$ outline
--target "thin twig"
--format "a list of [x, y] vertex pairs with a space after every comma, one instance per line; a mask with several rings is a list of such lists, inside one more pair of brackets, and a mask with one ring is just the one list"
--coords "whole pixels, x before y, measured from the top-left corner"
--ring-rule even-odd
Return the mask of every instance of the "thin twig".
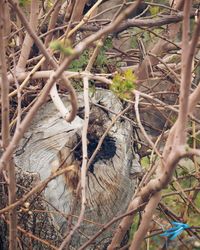
[[89, 114], [90, 110], [89, 103], [89, 92], [88, 94], [89, 85], [87, 76], [86, 75], [83, 79], [84, 87], [84, 99], [85, 113], [83, 126], [82, 133], [82, 146], [83, 158], [81, 168], [81, 187], [80, 185], [81, 193], [81, 209], [80, 214], [78, 218], [78, 221], [74, 227], [67, 236], [64, 240], [59, 248], [59, 250], [61, 250], [70, 242], [71, 238], [74, 233], [79, 227], [81, 223], [83, 220], [84, 215], [86, 206], [86, 182], [87, 164], [88, 160], [87, 145], [87, 133], [89, 121]]
[[123, 214], [114, 218], [106, 224], [104, 225], [102, 229], [98, 232], [89, 240], [77, 250], [82, 250], [86, 249], [86, 247], [90, 245], [94, 240], [106, 230], [113, 224], [121, 219], [125, 217], [127, 217], [140, 210], [144, 207], [146, 203], [144, 203], [131, 210], [130, 211]]
[[[52, 249], [57, 250], [58, 250], [58, 248], [47, 241], [40, 238], [36, 236], [19, 226], [17, 226], [17, 230], [18, 230], [31, 239], [35, 240], [45, 245], [46, 246], [47, 246]], [[10, 221], [6, 220], [7, 219], [3, 216], [5, 215], [1, 215], [1, 216], [5, 222], [9, 225], [10, 225]]]
[[[17, 13], [21, 21], [24, 25], [29, 34], [33, 39], [37, 45], [40, 50], [43, 54], [48, 62], [50, 64], [56, 69], [60, 68], [59, 67], [53, 58], [49, 53], [43, 44], [34, 31], [30, 26], [21, 10], [13, 0], [8, 0], [11, 5], [13, 8]], [[77, 110], [77, 105], [76, 94], [74, 89], [67, 78], [64, 77], [62, 73], [66, 69], [62, 69], [59, 73], [55, 79], [54, 80], [54, 76], [52, 76], [50, 82], [52, 81], [52, 82], [49, 87], [51, 88], [56, 81], [60, 76], [62, 80], [65, 85], [66, 89], [67, 89], [71, 99], [71, 103], [72, 109], [71, 111], [66, 118], [66, 120], [70, 122], [75, 118]], [[50, 92], [46, 91], [48, 92], [44, 95], [46, 95]], [[43, 60], [43, 59], [44, 58], [40, 59]]]
[[92, 163], [94, 161], [95, 157], [99, 150], [106, 136], [112, 127], [120, 117], [128, 111], [128, 108], [129, 110], [131, 106], [130, 105], [127, 107], [122, 111], [117, 114], [112, 120], [112, 121], [103, 134], [99, 140], [98, 144], [95, 149], [88, 162], [87, 168], [89, 168], [89, 167]]
[[135, 94], [135, 110], [137, 122], [140, 129], [143, 135], [149, 144], [159, 157], [159, 158], [163, 158], [162, 157], [160, 153], [156, 147], [155, 145], [147, 134], [141, 122], [140, 117], [138, 106], [139, 104], [139, 95], [140, 95], [138, 91], [135, 90], [134, 92]]
[[68, 171], [68, 167], [64, 168], [59, 170], [52, 173], [51, 173], [49, 177], [48, 177], [44, 180], [40, 182], [28, 192], [21, 198], [19, 200], [0, 210], [0, 214], [2, 214], [11, 210], [17, 207], [18, 206], [22, 205], [28, 199], [33, 195], [37, 193], [40, 193], [45, 189], [49, 182]]
[[[65, 59], [56, 71], [51, 77], [48, 82], [45, 86], [40, 96], [39, 96], [37, 101], [33, 106], [27, 115], [24, 119], [20, 127], [20, 129], [14, 136], [6, 151], [3, 154], [0, 161], [0, 172], [5, 168], [6, 164], [6, 163], [11, 156], [23, 135], [23, 134], [27, 128], [27, 127], [30, 123], [32, 118], [43, 103], [49, 92], [55, 82], [62, 74], [66, 68], [71, 62], [71, 61], [79, 56], [87, 47], [90, 44], [94, 41], [98, 39], [103, 35], [105, 35], [115, 29], [115, 27], [135, 9], [137, 8], [141, 1], [142, 0], [137, 0], [134, 4], [129, 7], [122, 12], [114, 21], [104, 28], [96, 33], [88, 37], [78, 44], [74, 49], [74, 53], [70, 56], [66, 58]], [[9, 2], [12, 6], [17, 12], [20, 17], [24, 22], [24, 26], [26, 23], [26, 27], [30, 32], [33, 36], [33, 37], [37, 39], [37, 38], [30, 28], [23, 14], [19, 9], [20, 8], [16, 8], [16, 4], [11, 0], [8, 0]], [[42, 52], [46, 53], [46, 49]], [[37, 45], [41, 43], [39, 41]]]

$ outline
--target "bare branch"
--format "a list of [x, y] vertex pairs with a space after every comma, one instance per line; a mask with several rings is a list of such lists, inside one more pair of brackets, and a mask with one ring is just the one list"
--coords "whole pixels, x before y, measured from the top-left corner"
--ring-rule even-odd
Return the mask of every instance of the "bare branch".
[[[85, 111], [83, 128], [82, 133], [82, 154], [83, 159], [81, 167], [81, 179], [77, 189], [77, 194], [81, 192], [81, 209], [80, 214], [78, 218], [78, 221], [74, 227], [70, 232], [69, 234], [63, 242], [60, 247], [59, 250], [61, 250], [70, 242], [71, 238], [74, 233], [80, 226], [80, 225], [84, 218], [84, 215], [86, 207], [86, 176], [89, 164], [88, 165], [87, 140], [87, 136], [89, 121], [90, 108], [89, 103], [89, 80], [88, 75], [87, 75], [83, 77], [84, 89], [84, 101]], [[96, 47], [97, 48], [95, 48], [86, 68], [86, 73], [89, 73], [93, 65], [98, 54], [98, 53], [100, 46], [100, 42], [99, 41]]]
[[[27, 32], [23, 43], [21, 52], [19, 60], [17, 64], [16, 69], [17, 72], [21, 72], [25, 71], [26, 63], [27, 65], [27, 60], [28, 60], [32, 45], [33, 45], [33, 40], [29, 34], [28, 32]], [[37, 23], [38, 18], [37, 18], [39, 11], [39, 1], [37, 0], [33, 1], [31, 1], [30, 20], [29, 25], [31, 26], [34, 31], [36, 31], [38, 22]]]
[[[175, 15], [169, 15], [156, 18], [152, 19], [146, 19], [142, 20], [134, 19], [136, 18], [126, 20], [117, 28], [115, 32], [118, 33], [131, 27], [149, 27], [147, 28], [155, 27], [159, 27], [165, 25], [167, 25], [179, 22], [183, 20], [183, 12], [180, 12]], [[190, 16], [193, 17], [195, 16], [195, 12], [191, 12]]]
[[[109, 222], [105, 225], [104, 225], [102, 229], [98, 232], [82, 246], [77, 250], [82, 250], [86, 249], [86, 247], [90, 245], [94, 240], [106, 230], [113, 224], [121, 219], [125, 217], [128, 217], [134, 213], [134, 214], [138, 211], [142, 209], [145, 205], [145, 203], [142, 204], [126, 213], [116, 217], [117, 218], [114, 218]], [[113, 250], [111, 249], [107, 248], [109, 249], [107, 250]]]
[[[132, 5], [128, 8], [123, 11], [113, 22], [106, 27], [95, 34], [92, 35], [88, 37], [83, 41], [81, 42], [75, 47], [73, 55], [67, 57], [56, 71], [50, 78], [48, 82], [45, 86], [42, 92], [37, 101], [33, 106], [21, 124], [20, 128], [16, 132], [13, 138], [6, 151], [2, 156], [0, 162], [0, 172], [4, 169], [6, 165], [6, 161], [8, 160], [18, 144], [24, 133], [31, 121], [31, 120], [39, 108], [43, 103], [49, 92], [55, 82], [62, 74], [71, 61], [80, 55], [85, 48], [94, 41], [100, 38], [102, 35], [107, 34], [113, 30], [125, 17], [129, 15], [130, 12], [137, 8], [141, 0], [138, 0]], [[24, 23], [26, 27], [28, 31], [29, 26], [25, 19], [24, 19], [23, 15], [12, 0], [8, 0], [9, 2], [19, 15], [21, 19], [23, 19]], [[36, 39], [37, 39], [37, 35], [36, 37], [33, 31], [32, 36]], [[46, 49], [45, 51], [41, 51], [46, 54]], [[32, 31], [30, 28], [29, 32], [31, 33]], [[40, 45], [40, 42], [38, 42], [37, 45]], [[41, 48], [43, 47], [41, 44]], [[52, 61], [51, 59], [50, 57], [50, 61]]]
[[150, 223], [153, 215], [161, 198], [161, 194], [162, 193], [158, 192], [151, 197], [149, 202], [148, 203], [145, 208], [142, 216], [142, 220], [140, 224], [139, 228], [134, 236], [133, 240], [130, 247], [130, 250], [136, 250], [140, 249], [141, 244], [147, 232], [148, 232]]
[[[139, 80], [143, 80], [148, 78], [150, 69], [150, 65], [152, 66], [157, 64], [158, 62], [158, 60], [154, 57], [150, 56], [146, 56], [143, 61], [141, 65], [138, 68], [136, 72], [137, 75]], [[161, 57], [166, 50], [168, 42], [167, 44], [167, 42], [162, 40], [163, 39], [159, 39], [159, 40], [155, 45], [151, 51], [154, 55], [160, 55]], [[168, 27], [169, 33], [168, 37], [172, 38], [171, 39], [176, 36], [177, 33], [179, 28], [179, 24], [170, 24]], [[177, 10], [181, 10], [184, 1], [182, 0], [175, 0], [175, 9]]]
[[[41, 64], [37, 64], [30, 72], [26, 72], [18, 73], [17, 72], [16, 77], [19, 82], [22, 81], [23, 81], [20, 86], [20, 91], [24, 88], [30, 79], [45, 79], [50, 77], [50, 75], [52, 75], [54, 71], [53, 70], [37, 71], [38, 69], [41, 65], [44, 61], [41, 61], [40, 60]], [[94, 80], [99, 81], [108, 85], [112, 84], [112, 80], [108, 80], [110, 79], [106, 78], [112, 76], [112, 74], [96, 74], [83, 71], [83, 72], [68, 71], [64, 71], [63, 73], [65, 77], [69, 78], [80, 79], [86, 76], [90, 79]], [[15, 80], [12, 74], [9, 74], [8, 77], [9, 82], [11, 83], [15, 82]], [[11, 97], [17, 94], [17, 93], [16, 89], [9, 94], [9, 97]], [[1, 78], [0, 80], [0, 85], [1, 83]]]
[[[12, 0], [8, 0], [12, 6], [16, 11], [20, 19], [23, 23], [31, 37], [33, 38], [38, 47], [41, 51], [45, 57], [48, 62], [56, 69], [58, 69], [59, 66], [57, 64], [48, 52], [45, 47], [41, 41], [34, 32], [29, 25], [23, 13], [19, 8], [16, 3], [15, 4]], [[65, 86], [67, 89], [71, 98], [71, 101], [72, 109], [69, 115], [66, 119], [66, 120], [70, 122], [75, 118], [77, 110], [77, 107], [76, 94], [74, 89], [70, 83], [62, 74], [62, 73], [65, 69], [63, 68], [59, 74], [57, 78], [61, 77], [62, 81], [64, 82]], [[56, 80], [55, 78], [54, 80], [51, 87], [50, 88], [52, 87]], [[48, 92], [44, 95], [47, 96], [49, 92]], [[43, 59], [44, 58], [40, 59], [43, 60]], [[40, 64], [40, 63], [41, 62], [37, 63]]]
[[0, 210], [0, 214], [2, 214], [11, 210], [21, 205], [26, 201], [33, 195], [37, 193], [41, 193], [46, 187], [50, 181], [61, 175], [62, 175], [68, 171], [68, 167], [70, 166], [68, 166], [62, 169], [58, 169], [58, 170], [51, 173], [50, 176], [45, 179], [46, 180], [41, 181], [34, 187], [22, 197], [14, 203], [13, 203], [6, 207]]
[[[9, 1], [5, 0], [3, 4], [6, 6], [4, 6], [5, 16], [4, 14], [5, 20], [5, 24], [4, 24], [5, 26], [5, 30], [4, 28], [5, 32], [5, 36], [8, 36], [10, 34], [11, 30], [11, 26], [10, 13], [9, 9], [8, 2]], [[7, 46], [7, 42], [5, 42], [6, 44]]]
[[[6, 27], [5, 20], [6, 22], [5, 14], [8, 10], [4, 9], [9, 6], [4, 4], [4, 1], [0, 1], [1, 6], [0, 11], [0, 58], [1, 72], [0, 72], [2, 80], [1, 83], [1, 101], [2, 99], [1, 108], [1, 116], [2, 124], [1, 122], [2, 136], [2, 146], [5, 153], [9, 144], [10, 137], [9, 130], [9, 95], [8, 97], [9, 91], [9, 82], [7, 76], [6, 54], [4, 38], [5, 32], [4, 27]], [[16, 199], [16, 187], [15, 172], [15, 168], [12, 159], [10, 159], [6, 162], [5, 167], [7, 168], [8, 178], [9, 205], [13, 204]], [[9, 250], [13, 250], [17, 249], [17, 214], [15, 208], [9, 211], [9, 222], [10, 220], [9, 229]]]
[[[160, 167], [157, 173], [157, 177], [149, 182], [146, 186], [142, 187], [141, 190], [137, 194], [137, 198], [134, 199], [129, 206], [128, 211], [133, 207], [138, 206], [141, 202], [148, 201], [150, 196], [158, 192], [162, 189], [165, 188], [172, 178], [173, 172], [178, 162], [184, 155], [182, 151], [187, 152], [187, 148], [184, 147], [185, 137], [183, 134], [185, 131], [176, 128], [180, 125], [180, 119], [183, 123], [183, 127], [181, 124], [182, 129], [186, 127], [188, 112], [188, 108], [185, 104], [183, 99], [179, 105], [183, 105], [181, 113], [181, 120], [179, 115], [178, 121], [175, 124], [171, 129], [164, 150], [163, 155], [163, 159], [160, 163]], [[193, 56], [189, 57], [188, 51], [185, 56], [182, 57], [182, 63], [186, 66], [182, 68], [182, 73], [186, 78], [181, 80], [181, 92], [184, 93], [184, 91], [182, 88], [186, 87], [187, 92], [185, 97], [188, 99], [189, 96], [190, 85], [191, 68]], [[108, 249], [115, 249], [119, 246], [122, 239], [125, 233], [132, 223], [132, 217], [123, 219], [118, 228], [116, 232]], [[185, 22], [189, 22], [189, 15], [188, 8], [190, 7], [191, 1], [188, 1], [185, 6], [184, 11], [184, 18]], [[186, 24], [185, 36], [184, 38], [188, 45], [189, 40], [186, 36], [186, 33], [188, 37], [188, 24]], [[142, 232], [144, 233], [143, 229], [141, 229], [141, 235], [139, 232], [139, 238], [145, 236]], [[189, 70], [186, 70], [187, 65], [183, 63], [188, 63], [189, 59]], [[175, 135], [178, 140], [174, 144]], [[187, 113], [183, 115], [183, 109]], [[181, 134], [176, 134], [177, 130]], [[185, 101], [188, 106], [188, 100]], [[149, 212], [150, 217], [153, 215]], [[183, 139], [178, 136], [183, 136]], [[184, 45], [186, 50], [186, 43], [185, 45]], [[131, 248], [134, 249], [139, 249], [137, 248]], [[187, 83], [189, 86], [186, 86]], [[185, 28], [183, 25], [183, 29]], [[144, 224], [141, 225], [144, 226]], [[147, 230], [147, 228], [144, 229]]]
[[72, 36], [78, 29], [86, 23], [91, 15], [94, 11], [100, 4], [103, 0], [98, 0], [92, 7], [85, 15], [81, 21], [71, 30], [69, 32], [67, 36], [68, 38]]
[[[191, 57], [194, 56], [195, 49], [199, 39], [200, 35], [200, 16], [197, 21], [196, 27], [194, 32], [193, 35], [191, 43], [189, 48], [190, 50], [189, 56]], [[199, 101], [200, 99], [200, 85], [197, 86], [197, 87], [191, 95], [190, 94], [189, 101], [189, 113], [192, 113], [194, 111], [195, 107]]]
[[81, 222], [83, 221], [86, 205], [86, 182], [87, 164], [88, 160], [87, 145], [87, 133], [89, 121], [89, 114], [90, 110], [89, 103], [89, 92], [88, 94], [89, 85], [87, 76], [86, 75], [83, 79], [84, 85], [84, 100], [85, 112], [83, 128], [82, 133], [82, 150], [83, 158], [81, 168], [81, 184], [79, 189], [81, 190], [81, 209], [80, 214], [78, 218], [78, 221], [74, 227], [70, 232], [66, 238], [64, 240], [59, 248], [59, 250], [60, 250], [64, 249], [66, 245], [70, 243], [71, 238], [76, 230], [80, 227]]
[[134, 91], [135, 95], [135, 110], [137, 122], [140, 129], [145, 138], [149, 144], [159, 157], [162, 158], [161, 154], [160, 154], [155, 145], [151, 140], [147, 134], [141, 122], [139, 112], [138, 106], [139, 104], [139, 93], [138, 91]]
[[1, 126], [2, 132], [2, 146], [4, 150], [5, 150], [9, 143], [9, 100], [8, 96], [9, 92], [9, 82], [7, 76], [6, 54], [4, 39], [4, 26], [5, 22], [4, 15], [4, 5], [2, 0], [1, 3], [3, 8], [0, 8], [0, 48], [1, 54], [0, 52], [0, 57], [1, 73], [0, 71], [1, 77], [1, 97], [2, 103], [1, 110], [2, 122]]
[[183, 32], [182, 43], [182, 52], [181, 77], [180, 96], [179, 105], [180, 105], [178, 117], [177, 121], [176, 138], [178, 141], [174, 143], [180, 144], [184, 144], [186, 140], [186, 128], [188, 117], [188, 106], [189, 94], [191, 83], [191, 78], [193, 55], [189, 58], [188, 54], [189, 42], [190, 22], [189, 15], [191, 7], [192, 1], [188, 0], [189, 1], [185, 1], [184, 8]]
[[[48, 27], [48, 31], [55, 28], [56, 23], [60, 9], [62, 5], [62, 1], [60, 0], [58, 0], [54, 5], [53, 12], [52, 10], [51, 16]], [[53, 35], [54, 34], [50, 33], [46, 36], [44, 44], [46, 48], [47, 46], [48, 48], [49, 43], [51, 40], [53, 36]]]

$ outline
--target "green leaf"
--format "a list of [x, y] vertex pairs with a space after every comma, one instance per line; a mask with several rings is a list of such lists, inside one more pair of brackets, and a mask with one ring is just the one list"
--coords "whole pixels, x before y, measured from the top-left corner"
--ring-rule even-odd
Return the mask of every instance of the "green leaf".
[[159, 6], [151, 6], [150, 8], [150, 12], [152, 16], [157, 15], [158, 14], [160, 10]]
[[105, 55], [105, 51], [104, 50], [100, 50], [100, 51], [97, 57], [95, 65], [96, 63], [97, 66], [101, 66], [101, 67], [105, 65], [106, 65], [107, 61], [107, 59]]
[[124, 72], [124, 73], [119, 74], [121, 73], [114, 74], [116, 75], [113, 78], [113, 83], [110, 88], [112, 91], [122, 99], [130, 99], [132, 95], [132, 90], [136, 89], [135, 88], [135, 84], [136, 78], [131, 69], [129, 69]]
[[60, 41], [58, 40], [53, 40], [55, 41], [51, 41], [50, 46], [51, 49], [54, 50], [59, 50], [61, 46], [60, 43]]
[[55, 51], [60, 51], [62, 53], [66, 56], [72, 55], [74, 51], [73, 50], [73, 49], [70, 44], [70, 41], [65, 41], [55, 40], [50, 43], [50, 48]]
[[125, 79], [130, 81], [135, 82], [136, 80], [135, 74], [134, 76], [132, 69], [131, 71], [131, 69], [127, 69], [124, 73], [124, 75]]
[[113, 46], [112, 42], [112, 38], [108, 37], [105, 41], [104, 46], [105, 50], [111, 49]]
[[88, 52], [88, 50], [85, 50], [78, 59], [72, 61], [69, 67], [70, 70], [75, 71], [79, 71], [86, 67], [89, 57]]
[[150, 163], [150, 161], [149, 157], [146, 156], [142, 158], [141, 161], [141, 166], [145, 168], [148, 168]]
[[140, 217], [137, 213], [134, 217], [133, 223], [131, 227], [131, 229], [129, 233], [129, 238], [130, 240], [133, 239], [134, 233], [137, 231], [140, 219]]
[[19, 0], [19, 5], [20, 7], [24, 7], [28, 2], [30, 0]]

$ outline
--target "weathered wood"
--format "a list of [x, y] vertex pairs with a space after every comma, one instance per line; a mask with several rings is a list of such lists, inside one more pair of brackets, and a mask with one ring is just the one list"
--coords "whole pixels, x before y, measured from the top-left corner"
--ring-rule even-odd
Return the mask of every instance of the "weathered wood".
[[[95, 223], [87, 222], [82, 223], [80, 230], [83, 234], [76, 233], [73, 240], [72, 245], [76, 248], [87, 239], [84, 235], [89, 237], [99, 230], [99, 224], [103, 224], [107, 222], [115, 216], [123, 212], [126, 208], [132, 196], [137, 181], [130, 175], [140, 171], [140, 166], [136, 160], [132, 145], [133, 128], [130, 122], [120, 118], [114, 125], [108, 134], [102, 147], [88, 172], [87, 179], [87, 207], [85, 215], [85, 219], [92, 221]], [[81, 111], [84, 107], [82, 93], [77, 96], [80, 110], [79, 115], [72, 123], [68, 123], [62, 119], [59, 113], [51, 102], [43, 106], [35, 118], [29, 130], [25, 135], [18, 148], [15, 154], [15, 160], [17, 165], [27, 171], [35, 172], [40, 174], [41, 179], [45, 178], [60, 165], [80, 140], [81, 132], [83, 121]], [[91, 100], [93, 104], [91, 107], [90, 122], [88, 137], [88, 141], [89, 157], [99, 138], [104, 132], [111, 122], [114, 114], [94, 106], [96, 102], [117, 113], [122, 110], [122, 104], [110, 91], [102, 90], [97, 90]], [[61, 176], [50, 182], [45, 191], [45, 196], [48, 201], [59, 210], [65, 213], [66, 215], [71, 213], [73, 202], [75, 198], [74, 191], [76, 184], [70, 186], [70, 182], [65, 180], [71, 178], [71, 169], [69, 169], [68, 176]], [[75, 159], [81, 161], [80, 145], [70, 156], [63, 165], [71, 167]], [[60, 215], [52, 215], [60, 231], [67, 226], [66, 220]], [[110, 230], [100, 238], [102, 247], [112, 233], [111, 232]], [[73, 214], [78, 215], [80, 210], [80, 203], [79, 201]], [[70, 105], [66, 98], [63, 98], [66, 105]], [[101, 241], [104, 236], [106, 241]], [[72, 220], [75, 224], [76, 219]]]
[[[55, 226], [53, 219], [47, 212], [48, 206], [51, 210], [44, 198], [41, 194], [35, 194], [28, 199], [22, 206], [17, 207], [18, 215], [18, 226], [17, 231], [18, 243], [19, 249], [23, 249], [27, 250], [31, 249], [36, 250], [49, 250], [54, 249], [61, 244], [62, 238], [59, 232]], [[27, 172], [19, 168], [16, 168], [17, 200], [18, 200], [33, 187], [40, 181], [39, 174]], [[8, 219], [6, 214], [0, 216], [0, 250], [8, 250]], [[8, 203], [8, 198], [7, 185], [3, 177], [4, 176], [0, 176], [0, 209], [4, 208]], [[55, 248], [50, 247], [54, 246]]]

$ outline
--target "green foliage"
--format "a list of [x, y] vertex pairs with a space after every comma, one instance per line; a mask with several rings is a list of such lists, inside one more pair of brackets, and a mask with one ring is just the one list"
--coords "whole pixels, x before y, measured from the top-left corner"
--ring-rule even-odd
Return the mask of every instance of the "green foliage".
[[73, 52], [73, 48], [72, 48], [69, 40], [65, 41], [66, 42], [58, 40], [55, 40], [50, 43], [50, 48], [55, 51], [59, 51], [60, 52], [66, 56], [72, 55], [74, 51]]
[[91, 97], [95, 97], [94, 96], [96, 92], [96, 87], [94, 83], [90, 83], [89, 86], [89, 92]]
[[85, 50], [78, 59], [72, 61], [71, 65], [70, 63], [69, 69], [76, 72], [76, 71], [80, 71], [84, 69], [87, 65], [89, 57], [89, 55], [88, 50]]
[[99, 52], [99, 53], [96, 60], [95, 65], [99, 66], [100, 67], [105, 66], [107, 63], [107, 59], [105, 55], [105, 52], [102, 48]]
[[[69, 67], [70, 70], [75, 71], [79, 71], [84, 70], [87, 65], [90, 55], [89, 49], [88, 49], [84, 51], [78, 59], [72, 61], [72, 62]], [[112, 47], [112, 40], [111, 38], [107, 38], [104, 43], [104, 45], [100, 50], [95, 63], [95, 68], [100, 68], [100, 69], [108, 63], [105, 53], [107, 49]]]
[[196, 134], [198, 135], [195, 135], [195, 137], [191, 135], [188, 139], [187, 142], [190, 147], [193, 147], [193, 143], [195, 140], [196, 146], [198, 149], [200, 146], [200, 134]]
[[146, 169], [148, 168], [150, 164], [150, 160], [148, 156], [146, 156], [142, 158], [141, 161], [141, 166]]
[[140, 40], [144, 43], [145, 47], [149, 47], [149, 44], [157, 41], [158, 37], [155, 35], [159, 35], [162, 34], [163, 30], [163, 27], [159, 27], [150, 29], [144, 29], [146, 28], [141, 29], [141, 28], [134, 27], [134, 30], [132, 30], [131, 35], [131, 48], [135, 48], [134, 49], [138, 47], [138, 41]]
[[104, 44], [101, 48], [97, 57], [95, 64], [97, 67], [101, 67], [105, 66], [108, 62], [107, 58], [105, 54], [108, 49], [112, 48], [112, 40], [111, 38], [107, 38], [104, 43]]
[[[188, 207], [187, 213], [185, 215], [186, 209], [186, 199], [183, 199], [184, 195], [182, 195], [182, 190], [189, 188], [194, 188], [198, 186], [198, 180], [191, 174], [196, 172], [195, 171], [195, 167], [193, 161], [189, 159], [183, 159], [180, 163], [179, 167], [177, 168], [176, 173], [177, 179], [179, 184], [178, 186], [176, 182], [172, 182], [169, 186], [164, 192], [165, 193], [172, 192], [178, 189], [179, 193], [180, 194], [173, 194], [164, 198], [163, 197], [163, 202], [168, 206], [170, 207], [172, 211], [176, 213], [176, 215], [182, 217], [184, 213], [185, 214], [183, 220], [184, 218], [189, 225], [198, 226], [200, 225], [200, 219], [197, 215], [195, 210], [190, 204]], [[193, 196], [194, 195], [194, 191], [189, 192], [191, 193], [186, 192], [188, 198], [192, 199], [192, 196], [193, 198], [193, 203], [197, 206], [195, 207], [199, 207], [200, 203], [200, 196], [198, 192], [196, 196]], [[198, 159], [197, 164], [199, 164], [199, 160]], [[180, 184], [181, 186], [181, 190], [179, 186]], [[178, 179], [180, 177], [181, 175], [181, 179]]]
[[52, 7], [54, 2], [52, 0], [48, 0], [47, 3], [48, 10], [49, 9]]
[[152, 16], [157, 15], [160, 11], [160, 10], [159, 6], [151, 6], [150, 8], [150, 12]]
[[177, 115], [176, 114], [172, 114], [170, 117], [170, 120], [173, 125], [175, 123], [177, 119]]
[[132, 95], [131, 91], [132, 92], [135, 88], [135, 84], [136, 78], [131, 69], [129, 69], [124, 72], [120, 74], [121, 73], [118, 73], [114, 76], [113, 81], [113, 83], [110, 88], [114, 93], [122, 99], [130, 99]]
[[109, 37], [104, 41], [102, 48], [101, 49], [105, 51], [112, 48], [113, 44], [112, 46], [112, 39], [113, 38]]
[[19, 0], [19, 5], [20, 7], [24, 7], [29, 1], [30, 0]]
[[132, 240], [133, 238], [134, 233], [137, 231], [140, 219], [139, 214], [135, 215], [137, 216], [134, 216], [133, 224], [132, 224], [129, 234], [129, 240]]
[[131, 48], [135, 49], [136, 48], [138, 47], [137, 36], [133, 35], [132, 37], [131, 35]]

